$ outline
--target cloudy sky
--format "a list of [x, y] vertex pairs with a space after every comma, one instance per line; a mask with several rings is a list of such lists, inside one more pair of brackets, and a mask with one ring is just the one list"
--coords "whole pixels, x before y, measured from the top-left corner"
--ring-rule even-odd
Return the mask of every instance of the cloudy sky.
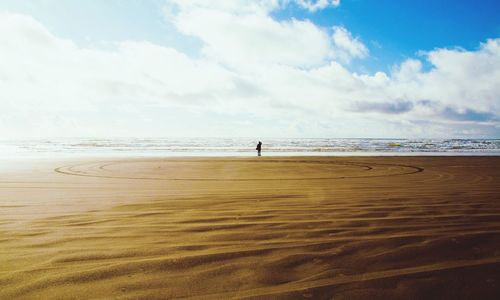
[[500, 138], [500, 2], [496, 0], [464, 1], [432, 0], [424, 1], [402, 0], [141, 0], [0, 0], [0, 138], [62, 137], [385, 137]]

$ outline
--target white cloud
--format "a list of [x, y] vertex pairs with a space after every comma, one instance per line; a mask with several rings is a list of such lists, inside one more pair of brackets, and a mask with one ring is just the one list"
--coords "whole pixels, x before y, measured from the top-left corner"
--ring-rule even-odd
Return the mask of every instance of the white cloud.
[[212, 9], [240, 14], [257, 13], [267, 13], [285, 7], [291, 3], [295, 3], [302, 8], [313, 12], [324, 9], [328, 7], [336, 7], [340, 5], [340, 0], [214, 0], [210, 1], [202, 0], [167, 0], [167, 6], [169, 13], [171, 9], [178, 9], [184, 11], [195, 9]]
[[166, 0], [167, 9], [175, 11], [169, 11], [174, 14], [176, 10], [182, 11], [201, 10], [213, 10], [222, 11], [230, 13], [241, 14], [239, 15], [245, 14], [266, 13], [277, 9], [283, 5], [283, 0], [214, 0], [210, 1], [202, 0]]
[[315, 11], [324, 9], [329, 6], [333, 6], [335, 7], [340, 5], [340, 0], [315, 0], [317, 1], [311, 0], [296, 0], [297, 4], [306, 9], [312, 12], [316, 12]]
[[492, 39], [481, 45], [479, 51], [466, 51], [459, 49], [439, 49], [432, 51], [427, 54], [427, 58], [431, 64], [435, 67], [432, 71], [423, 75], [419, 82], [421, 86], [425, 87], [425, 96], [437, 99], [444, 104], [449, 106], [453, 106], [462, 111], [468, 108], [488, 112], [500, 112], [500, 85], [498, 84], [500, 77], [500, 39]]
[[354, 38], [348, 30], [343, 27], [338, 26], [333, 28], [333, 34], [332, 36], [334, 44], [334, 51], [333, 56], [342, 61], [347, 63], [356, 58], [364, 58], [368, 56], [369, 52], [368, 48], [358, 39], [360, 38]]
[[0, 13], [0, 135], [6, 136], [202, 136], [206, 135], [273, 136], [296, 136], [313, 137], [326, 136], [365, 137], [459, 136], [471, 133], [475, 135], [499, 136], [500, 87], [500, 39], [489, 40], [474, 52], [457, 49], [436, 49], [425, 54], [433, 68], [426, 72], [419, 60], [408, 59], [390, 73], [378, 72], [372, 75], [351, 73], [343, 64], [350, 59], [367, 57], [368, 49], [343, 27], [334, 29], [333, 39], [323, 29], [308, 21], [277, 21], [268, 16], [274, 2], [265, 1], [240, 11], [232, 2], [182, 1], [184, 6], [172, 11], [170, 17], [180, 31], [199, 38], [203, 45], [202, 54], [194, 59], [174, 49], [147, 42], [133, 41], [118, 42], [106, 49], [83, 47], [53, 34], [31, 17], [9, 13]]
[[239, 6], [233, 6], [224, 1], [217, 5], [212, 2], [188, 1], [176, 1], [178, 11], [175, 15], [170, 15], [170, 19], [182, 33], [199, 38], [203, 43], [202, 51], [206, 57], [237, 68], [258, 66], [260, 64], [281, 64], [302, 67], [308, 67], [321, 64], [328, 58], [331, 42], [327, 32], [316, 26], [309, 21], [303, 21], [295, 20], [278, 22], [269, 16], [267, 8], [274, 6], [269, 1], [264, 5], [242, 5], [243, 9], [237, 12], [233, 11]]

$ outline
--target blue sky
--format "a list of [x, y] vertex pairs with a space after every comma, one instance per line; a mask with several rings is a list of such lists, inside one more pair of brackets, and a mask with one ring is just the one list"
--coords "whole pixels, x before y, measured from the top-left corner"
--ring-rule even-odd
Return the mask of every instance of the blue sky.
[[478, 48], [478, 43], [490, 38], [500, 36], [500, 1], [494, 0], [467, 1], [463, 0], [452, 1], [448, 0], [417, 1], [413, 0], [344, 0], [339, 7], [333, 7], [314, 13], [301, 9], [296, 5], [292, 5], [273, 14], [277, 19], [310, 19], [322, 27], [344, 26], [367, 43], [372, 54], [370, 61], [360, 64], [370, 71], [386, 69], [410, 57], [416, 56], [419, 51], [428, 51], [436, 48], [459, 47], [471, 50]]
[[[53, 136], [136, 135], [239, 136], [356, 137], [500, 137], [500, 92], [494, 83], [499, 82], [500, 2], [491, 0], [468, 1], [312, 0], [213, 0], [86, 0], [0, 0], [0, 21], [4, 34], [0, 36], [0, 50], [4, 58], [0, 63], [0, 102], [3, 106], [0, 121], [6, 135], [47, 134]], [[45, 105], [42, 114], [26, 108], [39, 101]], [[55, 89], [47, 78], [66, 83], [62, 90]], [[18, 53], [21, 46], [24, 57], [33, 57], [30, 64]], [[137, 119], [135, 128], [126, 128], [133, 118]], [[51, 42], [43, 45], [39, 43], [41, 36]], [[40, 123], [48, 127], [39, 133]]]
[[[355, 64], [356, 70], [372, 72], [379, 70], [386, 70], [408, 58], [417, 56], [420, 51], [428, 51], [437, 48], [459, 47], [470, 50], [477, 49], [479, 44], [489, 38], [500, 36], [500, 2], [496, 0], [481, 0], [473, 2], [462, 0], [451, 1], [447, 0], [418, 1], [406, 0], [395, 1], [390, 0], [343, 0], [340, 6], [312, 12], [305, 10], [295, 3], [272, 12], [272, 16], [278, 20], [307, 19], [326, 29], [336, 26], [343, 26], [349, 29], [353, 35], [361, 38], [370, 49], [371, 55], [368, 60]], [[29, 14], [39, 20], [52, 31], [60, 36], [74, 40], [82, 44], [97, 44], [112, 41], [129, 40], [147, 40], [163, 45], [177, 48], [195, 56], [200, 45], [196, 39], [178, 33], [166, 21], [162, 10], [164, 0], [85, 0], [44, 0], [30, 1], [2, 0], [0, 4], [0, 9]]]

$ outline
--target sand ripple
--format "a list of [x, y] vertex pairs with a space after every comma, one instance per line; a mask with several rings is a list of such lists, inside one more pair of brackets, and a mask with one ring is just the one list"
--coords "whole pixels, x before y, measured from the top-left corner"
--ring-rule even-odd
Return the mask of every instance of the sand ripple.
[[499, 299], [500, 290], [500, 158], [491, 157], [303, 158], [232, 158], [152, 159], [89, 161], [54, 166], [0, 178], [0, 298], [59, 299], [97, 298], [152, 299], [186, 298], [201, 299], [432, 299]]

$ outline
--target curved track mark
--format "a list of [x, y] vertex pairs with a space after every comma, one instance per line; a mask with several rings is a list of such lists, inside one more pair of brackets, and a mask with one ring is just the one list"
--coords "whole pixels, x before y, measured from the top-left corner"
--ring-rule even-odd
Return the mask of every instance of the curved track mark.
[[[63, 166], [54, 169], [55, 172], [62, 174], [76, 176], [100, 178], [120, 179], [139, 180], [170, 181], [297, 181], [320, 180], [348, 179], [386, 177], [408, 175], [423, 172], [423, 168], [416, 166], [393, 164], [378, 164], [380, 163], [363, 164], [351, 162], [318, 162], [286, 160], [270, 160], [268, 161], [262, 161], [258, 163], [273, 163], [277, 162], [280, 163], [286, 162], [297, 163], [307, 163], [345, 165], [350, 165], [362, 167], [367, 171], [373, 170], [373, 166], [398, 167], [412, 169], [406, 172], [388, 174], [374, 175], [348, 176], [322, 177], [294, 178], [173, 178], [151, 177], [140, 177], [118, 176], [85, 173], [85, 171], [74, 170], [76, 167], [89, 165], [87, 164], [82, 164]], [[120, 164], [120, 162], [114, 163], [107, 163], [103, 162], [97, 168], [100, 170], [106, 170], [106, 167], [112, 165]], [[221, 160], [217, 162], [242, 162], [235, 160]], [[91, 164], [89, 168], [94, 169], [96, 168], [96, 166]], [[175, 161], [178, 162], [192, 162], [190, 161]], [[204, 162], [198, 160], [194, 162]]]

